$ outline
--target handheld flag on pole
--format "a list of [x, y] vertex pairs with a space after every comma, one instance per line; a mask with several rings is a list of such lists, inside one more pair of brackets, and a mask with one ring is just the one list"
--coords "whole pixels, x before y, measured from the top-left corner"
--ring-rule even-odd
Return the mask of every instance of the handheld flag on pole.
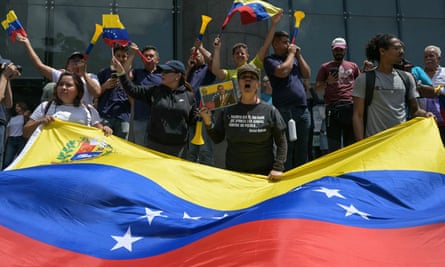
[[295, 42], [296, 36], [297, 36], [301, 21], [305, 18], [305, 13], [302, 11], [295, 11], [293, 15], [294, 15], [295, 21], [294, 31], [291, 43], [294, 44], [295, 44]]
[[119, 15], [115, 14], [103, 14], [102, 16], [103, 24], [102, 22], [103, 30], [103, 39], [105, 43], [112, 47], [116, 44], [123, 46], [127, 46], [130, 41], [129, 35], [124, 26], [119, 19]]
[[2, 26], [6, 31], [12, 42], [16, 42], [16, 35], [19, 34], [25, 37], [27, 36], [27, 34], [21, 23], [13, 10], [11, 10], [7, 13], [6, 20], [1, 21]]
[[259, 0], [235, 0], [232, 5], [222, 25], [222, 29], [224, 29], [233, 16], [239, 11], [241, 19], [241, 24], [249, 24], [268, 19], [277, 14], [281, 11], [281, 8], [276, 7], [273, 5], [267, 2]]
[[93, 47], [96, 43], [100, 36], [103, 32], [103, 28], [102, 25], [96, 24], [95, 27], [95, 31], [90, 41], [90, 43], [84, 55], [84, 59], [86, 60], [88, 58], [89, 54], [91, 51]]

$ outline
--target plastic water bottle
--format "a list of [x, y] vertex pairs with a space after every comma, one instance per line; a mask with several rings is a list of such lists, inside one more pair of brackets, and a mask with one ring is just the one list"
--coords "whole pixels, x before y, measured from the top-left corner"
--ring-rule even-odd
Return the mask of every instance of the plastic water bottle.
[[291, 141], [292, 142], [297, 140], [297, 136], [296, 129], [295, 121], [291, 118], [288, 122], [289, 139], [289, 141]]

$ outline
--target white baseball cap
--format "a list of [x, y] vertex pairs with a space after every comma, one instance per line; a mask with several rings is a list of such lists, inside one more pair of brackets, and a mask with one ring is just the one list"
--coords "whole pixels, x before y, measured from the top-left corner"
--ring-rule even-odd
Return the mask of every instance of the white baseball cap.
[[332, 49], [337, 48], [341, 48], [345, 49], [347, 46], [347, 44], [344, 38], [339, 37], [335, 38], [332, 42], [331, 47]]

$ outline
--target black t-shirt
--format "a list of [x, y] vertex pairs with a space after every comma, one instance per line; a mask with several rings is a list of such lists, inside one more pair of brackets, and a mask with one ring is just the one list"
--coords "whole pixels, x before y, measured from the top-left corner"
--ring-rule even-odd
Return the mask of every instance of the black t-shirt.
[[281, 136], [283, 131], [286, 129], [286, 125], [279, 112], [274, 106], [262, 102], [258, 104], [248, 105], [239, 103], [235, 105], [228, 107], [221, 111], [216, 113], [216, 119], [214, 128], [208, 130], [210, 137], [217, 143], [222, 141], [225, 137], [228, 143], [226, 155], [226, 168], [232, 170], [243, 172], [262, 174], [267, 174], [271, 170], [275, 160], [274, 153], [274, 138]]

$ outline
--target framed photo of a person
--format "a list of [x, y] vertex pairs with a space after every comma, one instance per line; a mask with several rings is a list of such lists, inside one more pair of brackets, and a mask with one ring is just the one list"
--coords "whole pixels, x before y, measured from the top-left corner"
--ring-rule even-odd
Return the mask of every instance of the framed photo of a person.
[[200, 87], [199, 90], [200, 91], [202, 104], [210, 110], [213, 110], [233, 105], [237, 103], [240, 96], [234, 80], [230, 80], [222, 82]]

